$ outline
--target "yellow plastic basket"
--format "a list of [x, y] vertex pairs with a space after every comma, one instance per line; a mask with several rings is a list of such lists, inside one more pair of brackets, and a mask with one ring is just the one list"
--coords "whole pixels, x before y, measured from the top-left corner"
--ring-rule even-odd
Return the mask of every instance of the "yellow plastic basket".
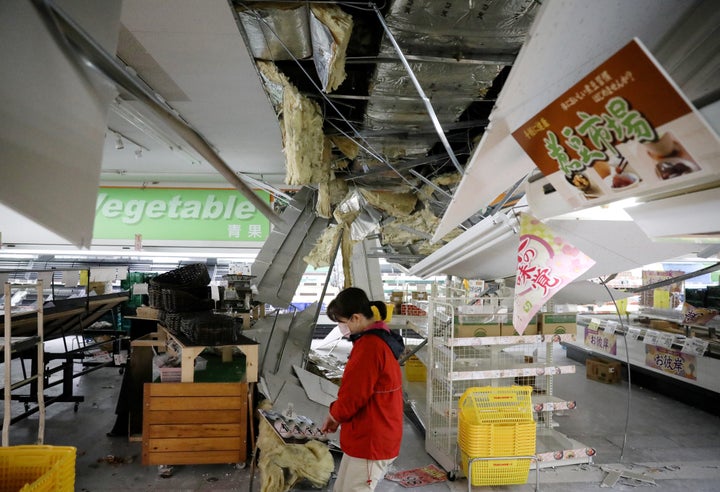
[[406, 379], [410, 382], [425, 382], [427, 377], [427, 373], [425, 365], [414, 355], [409, 357], [404, 366], [405, 368]]
[[485, 387], [471, 387], [464, 392], [459, 401], [459, 414], [465, 417], [466, 423], [471, 424], [510, 422], [524, 422], [533, 421], [532, 403], [531, 398], [532, 386], [493, 387], [487, 386]]
[[461, 450], [471, 457], [494, 457], [501, 456], [534, 455], [536, 447], [536, 426], [535, 422], [521, 423], [482, 424], [474, 426], [464, 426], [462, 419], [458, 425], [464, 430], [458, 433], [458, 444]]
[[387, 313], [385, 321], [386, 323], [390, 323], [392, 320], [393, 313], [395, 305], [391, 303], [386, 303], [386, 307]]
[[34, 445], [24, 445], [20, 446], [0, 447], [0, 492], [74, 492], [75, 470], [76, 447]]
[[465, 453], [461, 452], [462, 464], [462, 470], [465, 475], [471, 482], [472, 486], [488, 486], [499, 485], [522, 484], [527, 483], [531, 459], [490, 460], [488, 461], [475, 461], [472, 465], [472, 477], [468, 476], [469, 458]]
[[534, 455], [536, 446], [536, 425], [534, 421], [530, 395], [533, 387], [527, 386], [513, 386], [511, 387], [475, 387], [467, 389], [459, 399], [458, 426], [458, 445], [463, 452], [472, 457], [495, 457], [525, 455]]

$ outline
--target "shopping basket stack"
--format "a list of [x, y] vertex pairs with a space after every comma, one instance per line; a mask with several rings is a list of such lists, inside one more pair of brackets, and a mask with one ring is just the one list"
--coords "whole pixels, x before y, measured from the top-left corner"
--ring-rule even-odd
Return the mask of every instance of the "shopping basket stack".
[[[473, 387], [466, 390], [459, 400], [458, 443], [463, 471], [473, 486], [501, 485], [526, 483], [528, 478], [530, 459], [511, 459], [515, 456], [534, 456], [536, 447], [536, 425], [533, 418], [531, 399], [532, 386], [512, 386], [510, 387]], [[474, 461], [471, 468], [468, 463], [474, 458], [495, 458], [509, 458]], [[472, 476], [467, 474], [470, 467]]]
[[210, 290], [208, 286], [210, 278], [206, 264], [195, 263], [183, 266], [159, 275], [150, 279], [148, 291], [150, 306], [159, 310], [159, 320], [170, 332], [176, 335], [180, 334], [182, 321], [187, 317], [193, 317], [200, 313], [210, 313], [214, 307], [214, 301], [210, 297]]
[[0, 447], [0, 490], [18, 492], [73, 492], [75, 483], [76, 448], [67, 446], [27, 445]]

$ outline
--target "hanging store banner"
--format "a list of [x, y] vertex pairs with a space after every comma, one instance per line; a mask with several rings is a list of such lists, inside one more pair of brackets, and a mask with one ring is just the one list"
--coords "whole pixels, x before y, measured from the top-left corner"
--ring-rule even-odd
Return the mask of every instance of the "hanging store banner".
[[596, 262], [554, 233], [536, 218], [526, 213], [521, 213], [519, 218], [520, 226], [520, 240], [517, 257], [518, 261], [513, 314], [513, 325], [517, 334], [522, 335], [531, 319], [548, 300], [560, 290], [594, 265]]
[[[263, 243], [270, 233], [270, 221], [235, 189], [126, 188], [101, 187], [97, 198], [94, 239], [122, 239], [136, 242], [139, 237], [141, 241], [156, 240], [213, 241], [226, 241]], [[270, 204], [270, 195], [266, 192], [258, 190], [257, 194]]]
[[720, 169], [720, 139], [704, 120], [639, 40], [635, 39], [590, 73], [513, 133], [515, 139], [543, 173], [554, 189], [576, 209], [604, 204], [623, 198], [654, 195], [683, 189], [716, 179]]
[[647, 344], [646, 343], [645, 348], [646, 355], [645, 362], [648, 367], [677, 376], [693, 380], [697, 380], [697, 356], [690, 354], [678, 350]]

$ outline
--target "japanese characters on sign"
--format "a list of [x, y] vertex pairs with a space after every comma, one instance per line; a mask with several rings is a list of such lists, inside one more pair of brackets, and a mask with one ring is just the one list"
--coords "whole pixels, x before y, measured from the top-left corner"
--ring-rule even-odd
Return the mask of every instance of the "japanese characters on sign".
[[646, 355], [645, 362], [648, 367], [680, 377], [695, 380], [697, 379], [697, 356], [688, 354], [681, 351], [652, 345], [645, 345], [645, 351]]
[[626, 338], [633, 340], [637, 340], [641, 334], [642, 330], [640, 328], [634, 327], [629, 327], [626, 334]]
[[638, 40], [633, 40], [514, 132], [513, 136], [547, 178], [553, 188], [575, 207], [598, 205], [643, 192], [682, 188], [710, 179], [720, 170], [720, 140], [690, 104]]
[[617, 346], [616, 335], [608, 332], [600, 328], [600, 323], [593, 326], [592, 323], [585, 329], [585, 345], [596, 351], [613, 355], [617, 355]]
[[556, 235], [540, 221], [528, 214], [522, 213], [520, 217], [520, 241], [517, 252], [517, 268], [513, 317], [513, 325], [518, 334], [522, 335], [530, 320], [549, 299], [562, 288], [590, 268], [595, 262], [562, 238]]
[[709, 343], [708, 341], [693, 337], [687, 337], [684, 342], [681, 351], [686, 354], [700, 356], [704, 354], [708, 347]]

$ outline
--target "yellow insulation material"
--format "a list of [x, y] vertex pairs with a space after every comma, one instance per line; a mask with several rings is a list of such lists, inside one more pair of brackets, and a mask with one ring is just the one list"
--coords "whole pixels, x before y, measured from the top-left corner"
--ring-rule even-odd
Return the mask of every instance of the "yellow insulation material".
[[330, 225], [322, 234], [309, 254], [303, 258], [304, 261], [315, 268], [330, 266], [331, 262], [333, 258], [338, 239], [343, 228], [336, 225]]
[[413, 193], [397, 193], [386, 191], [374, 191], [366, 189], [360, 189], [360, 192], [367, 202], [374, 207], [392, 216], [400, 217], [410, 215], [413, 211], [417, 203], [417, 196]]
[[345, 180], [332, 178], [331, 180], [326, 183], [320, 183], [318, 190], [318, 201], [316, 207], [316, 211], [319, 216], [328, 219], [332, 217], [332, 208], [340, 202], [346, 195], [349, 189]]
[[359, 146], [356, 141], [348, 137], [336, 135], [337, 136], [331, 136], [330, 138], [332, 142], [338, 149], [341, 153], [351, 160], [357, 158], [359, 151]]
[[291, 185], [312, 185], [328, 181], [331, 173], [329, 159], [325, 159], [325, 139], [322, 128], [323, 124], [323, 119], [320, 107], [317, 103], [302, 95], [291, 84], [285, 87], [283, 98], [283, 125], [284, 147], [286, 158], [286, 184]]
[[334, 460], [327, 446], [319, 441], [311, 440], [303, 444], [286, 444], [280, 438], [265, 419], [260, 418], [257, 446], [260, 451], [258, 462], [261, 478], [261, 492], [288, 492], [298, 483], [304, 479], [308, 480], [314, 487], [319, 488], [323, 487], [327, 484], [334, 469]]

